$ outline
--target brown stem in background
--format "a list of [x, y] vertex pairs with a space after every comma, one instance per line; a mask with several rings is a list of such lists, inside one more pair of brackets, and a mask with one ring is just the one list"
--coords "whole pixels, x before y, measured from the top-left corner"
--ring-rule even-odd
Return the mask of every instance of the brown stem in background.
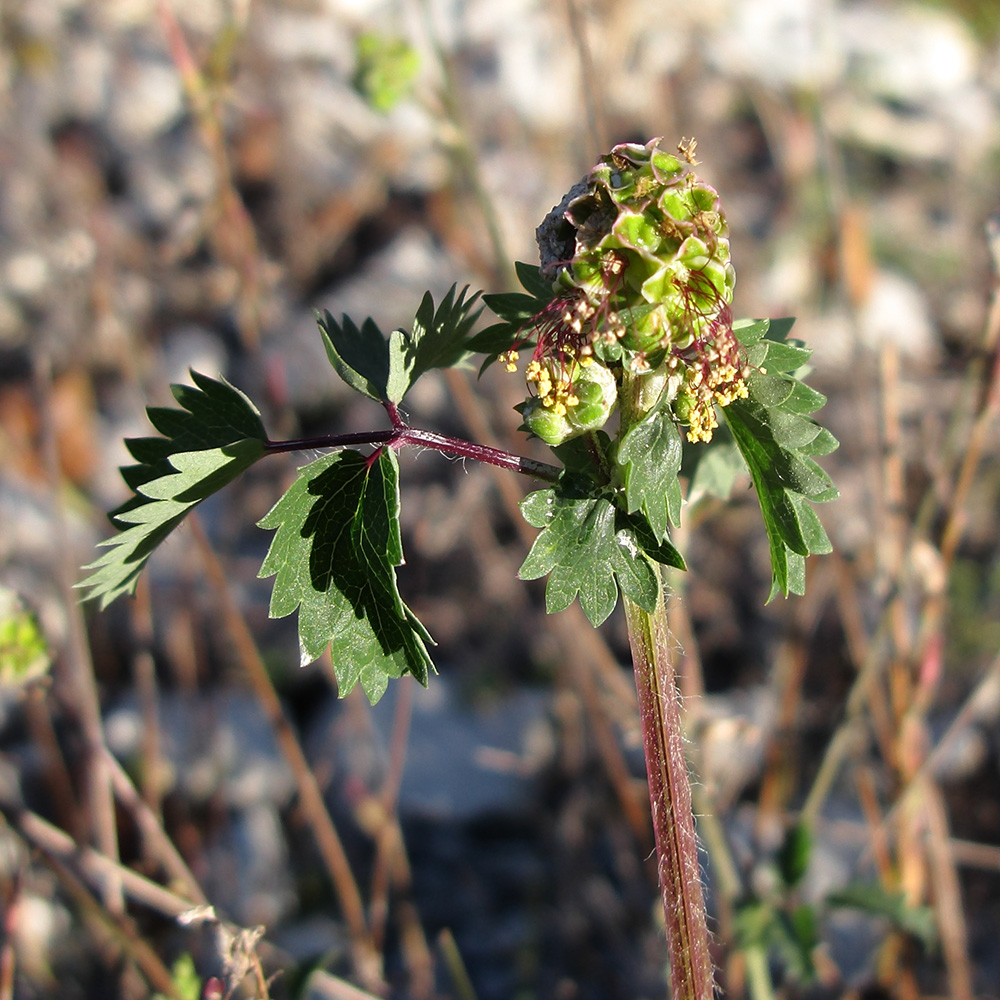
[[[51, 361], [43, 347], [36, 360], [34, 378], [41, 417], [41, 442], [55, 524], [58, 581], [67, 613], [68, 640], [63, 659], [66, 676], [64, 704], [71, 709], [79, 724], [84, 746], [84, 767], [82, 777], [85, 787], [84, 797], [94, 842], [103, 853], [113, 858], [118, 857], [118, 840], [112, 792], [104, 755], [105, 741], [98, 688], [81, 608], [74, 591], [74, 585], [77, 569], [69, 536], [63, 499], [62, 477], [58, 454], [51, 396], [52, 376]], [[120, 887], [112, 873], [102, 887], [102, 900], [111, 913], [122, 913], [124, 906]]]
[[192, 900], [180, 896], [96, 850], [78, 845], [72, 837], [29, 810], [0, 803], [0, 814], [21, 836], [25, 841], [52, 860], [57, 861], [98, 889], [112, 880], [117, 883], [127, 897], [167, 917], [175, 918], [191, 908]]
[[682, 725], [671, 654], [671, 637], [668, 629], [666, 604], [662, 584], [655, 611], [650, 614], [627, 598], [623, 599], [635, 673], [664, 914], [673, 1000], [710, 1000], [714, 995], [714, 976], [692, 808], [691, 789], [684, 750]]
[[14, 942], [22, 910], [20, 905], [22, 889], [22, 875], [17, 871], [9, 880], [2, 901], [2, 917], [0, 917], [0, 933], [2, 933], [2, 944], [0, 944], [0, 1000], [13, 1000], [14, 992], [16, 961]]
[[124, 769], [111, 753], [107, 751], [107, 761], [116, 797], [123, 807], [128, 809], [142, 836], [144, 849], [152, 859], [161, 865], [171, 881], [182, 885], [188, 897], [195, 903], [206, 904], [208, 900], [190, 869], [164, 829], [158, 816], [138, 793]]
[[236, 271], [240, 286], [236, 304], [239, 330], [244, 347], [252, 354], [258, 353], [260, 341], [261, 258], [256, 230], [241, 196], [235, 186], [220, 115], [209, 84], [197, 63], [168, 0], [158, 0], [157, 14], [170, 56], [175, 66], [203, 142], [213, 159], [216, 171], [218, 224], [212, 227], [209, 234], [221, 259]]

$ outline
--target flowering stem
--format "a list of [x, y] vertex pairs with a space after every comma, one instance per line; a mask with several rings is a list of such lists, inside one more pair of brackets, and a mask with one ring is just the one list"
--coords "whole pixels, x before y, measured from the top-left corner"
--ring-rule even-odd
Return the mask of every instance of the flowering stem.
[[659, 596], [653, 613], [646, 612], [626, 597], [624, 603], [637, 689], [666, 932], [673, 1000], [711, 1000], [714, 994], [714, 980], [693, 816], [690, 784], [684, 751], [681, 719], [670, 649], [671, 638], [667, 623], [666, 605], [661, 575]]
[[553, 483], [558, 480], [561, 470], [555, 466], [477, 443], [409, 426], [399, 421], [398, 415], [393, 417], [394, 426], [390, 429], [321, 436], [283, 441], [267, 441], [265, 451], [273, 454], [286, 452], [365, 445], [386, 446], [396, 450], [405, 446], [425, 447], [458, 457], [479, 461]]

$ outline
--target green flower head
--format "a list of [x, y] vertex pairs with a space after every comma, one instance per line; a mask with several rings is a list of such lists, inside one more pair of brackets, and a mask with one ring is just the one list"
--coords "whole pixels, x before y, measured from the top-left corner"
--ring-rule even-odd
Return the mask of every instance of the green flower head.
[[694, 141], [680, 144], [677, 153], [667, 153], [656, 138], [644, 145], [628, 143], [615, 146], [551, 211], [536, 231], [542, 276], [552, 281], [555, 297], [532, 322], [533, 364], [548, 365], [551, 359], [595, 357], [609, 366], [626, 366], [634, 373], [658, 371], [669, 376], [683, 404], [677, 417], [689, 425], [688, 439], [710, 441], [716, 422], [714, 408], [746, 395], [746, 369], [732, 327], [731, 305], [735, 280], [726, 223], [717, 191], [695, 174]]

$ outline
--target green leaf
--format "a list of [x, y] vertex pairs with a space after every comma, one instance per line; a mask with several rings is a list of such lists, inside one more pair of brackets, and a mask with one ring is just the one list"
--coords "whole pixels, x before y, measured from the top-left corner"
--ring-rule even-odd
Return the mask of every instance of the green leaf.
[[770, 319], [766, 321], [768, 325], [766, 335], [769, 340], [776, 343], [784, 342], [794, 325], [795, 321], [795, 317], [784, 317], [776, 319]]
[[398, 467], [393, 451], [385, 448], [370, 459], [354, 451], [342, 451], [326, 456], [301, 469], [295, 482], [258, 524], [276, 532], [259, 576], [275, 577], [270, 608], [271, 617], [285, 617], [297, 609], [302, 664], [314, 661], [329, 645], [341, 693], [346, 694], [359, 682], [373, 704], [382, 695], [390, 678], [411, 672], [424, 686], [433, 667], [425, 645], [433, 641], [398, 594], [395, 569], [404, 562], [399, 525]]
[[776, 343], [770, 340], [765, 340], [768, 350], [763, 362], [768, 372], [794, 372], [801, 368], [808, 361], [812, 354], [811, 350], [799, 345], [790, 343]]
[[[748, 355], [767, 365], [768, 374], [755, 373], [747, 381], [749, 398], [735, 401], [722, 410], [734, 441], [749, 471], [758, 497], [769, 542], [772, 567], [772, 585], [769, 600], [779, 593], [804, 593], [806, 555], [830, 552], [830, 541], [810, 504], [834, 499], [838, 494], [830, 479], [811, 456], [830, 453], [837, 445], [836, 439], [807, 415], [824, 404], [826, 398], [782, 370], [800, 370], [808, 354], [802, 349], [785, 341], [791, 322], [770, 323], [765, 340], [758, 337], [760, 323], [733, 328], [747, 347]], [[772, 335], [780, 336], [780, 342], [772, 341]]]
[[437, 309], [429, 292], [424, 295], [410, 331], [394, 330], [387, 339], [370, 318], [359, 328], [345, 315], [339, 325], [327, 311], [318, 320], [326, 351], [332, 365], [344, 381], [357, 391], [378, 402], [398, 404], [420, 376], [434, 368], [448, 368], [462, 363], [470, 354], [469, 333], [482, 311], [474, 308], [480, 293], [467, 297], [468, 285], [456, 296], [456, 285], [452, 287]]
[[759, 320], [739, 319], [733, 322], [732, 329], [738, 340], [746, 347], [758, 343], [768, 331], [771, 321], [767, 319]]
[[329, 312], [325, 311], [322, 316], [316, 316], [328, 357], [335, 370], [346, 383], [360, 393], [378, 402], [387, 402], [389, 398], [387, 389], [390, 367], [388, 342], [372, 319], [366, 319], [359, 329], [347, 315], [342, 317], [342, 323], [338, 324]]
[[645, 540], [633, 520], [617, 509], [612, 501], [603, 496], [591, 496], [572, 483], [561, 483], [556, 486], [531, 493], [521, 503], [522, 513], [528, 523], [542, 529], [519, 570], [518, 576], [525, 581], [549, 576], [546, 588], [546, 610], [550, 613], [562, 610], [578, 598], [582, 608], [593, 625], [598, 626], [610, 615], [617, 603], [619, 586], [628, 597], [645, 610], [651, 611], [655, 608], [658, 592], [658, 579], [646, 556], [644, 541], [666, 561], [674, 557], [668, 553], [672, 546], [659, 547], [647, 526]]
[[514, 264], [516, 275], [523, 288], [533, 297], [538, 300], [547, 301], [553, 297], [553, 284], [551, 280], [543, 277], [539, 266], [518, 261]]
[[739, 906], [736, 913], [736, 934], [739, 947], [744, 950], [760, 949], [766, 954], [776, 951], [789, 978], [805, 983], [813, 982], [817, 976], [813, 955], [820, 942], [818, 920], [815, 908], [809, 904], [803, 904], [789, 911], [767, 901], [751, 898]]
[[627, 515], [619, 510], [618, 521], [626, 524], [632, 538], [649, 559], [660, 564], [681, 570], [686, 570], [687, 566], [681, 554], [668, 539], [657, 541], [652, 529], [644, 517], [639, 513]]
[[[202, 980], [197, 971], [193, 958], [189, 953], [184, 952], [174, 963], [171, 969], [173, 984], [172, 1000], [197, 1000], [201, 995]], [[152, 1000], [171, 1000], [165, 994], [155, 993]]]
[[689, 449], [685, 456], [686, 460], [693, 455], [690, 469], [682, 468], [689, 476], [688, 503], [695, 504], [704, 496], [713, 496], [722, 500], [728, 500], [732, 493], [737, 477], [746, 473], [747, 467], [725, 424], [715, 431], [711, 442], [696, 449]]
[[390, 357], [389, 400], [398, 403], [416, 380], [427, 371], [436, 368], [449, 368], [460, 364], [471, 354], [467, 344], [469, 333], [482, 312], [482, 307], [473, 309], [479, 297], [478, 292], [467, 299], [468, 285], [457, 296], [454, 284], [436, 310], [430, 292], [425, 294], [417, 311], [410, 334], [398, 330], [399, 340], [390, 340]]
[[466, 346], [469, 351], [488, 355], [480, 368], [480, 375], [496, 360], [498, 355], [519, 343], [523, 338], [525, 330], [532, 321], [554, 297], [554, 290], [551, 282], [542, 276], [537, 266], [516, 262], [515, 267], [518, 278], [527, 294], [518, 292], [487, 294], [482, 297], [484, 302], [502, 321], [490, 326], [468, 340]]
[[815, 981], [817, 973], [813, 956], [820, 943], [819, 925], [815, 908], [809, 904], [801, 904], [790, 912], [779, 911], [772, 936], [772, 942], [785, 964], [789, 978], [802, 983], [811, 983]]
[[790, 412], [802, 414], [809, 414], [820, 409], [826, 404], [827, 400], [824, 395], [801, 382], [795, 381], [792, 386], [792, 392], [783, 404], [784, 408]]
[[232, 481], [266, 453], [267, 438], [258, 411], [244, 394], [224, 380], [215, 380], [191, 371], [195, 387], [176, 385], [171, 388], [180, 408], [148, 408], [149, 419], [165, 437], [132, 439], [125, 443], [139, 464], [122, 468], [122, 476], [135, 494], [109, 516], [121, 533], [101, 543], [108, 551], [84, 568], [93, 571], [76, 586], [85, 591], [84, 600], [99, 599], [102, 609], [122, 594], [131, 593], [149, 556], [194, 506]]
[[681, 489], [678, 475], [681, 466], [682, 446], [680, 434], [668, 408], [655, 408], [640, 421], [629, 428], [622, 440], [618, 450], [618, 461], [624, 472], [627, 508], [629, 513], [642, 510], [658, 542], [666, 537], [670, 525], [678, 525], [680, 521]]

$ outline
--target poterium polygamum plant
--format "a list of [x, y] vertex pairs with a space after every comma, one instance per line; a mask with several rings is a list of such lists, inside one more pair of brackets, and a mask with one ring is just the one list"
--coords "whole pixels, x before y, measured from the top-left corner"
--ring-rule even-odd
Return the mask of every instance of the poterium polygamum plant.
[[[119, 530], [80, 587], [103, 605], [132, 589], [149, 555], [195, 505], [269, 454], [329, 448], [331, 452], [307, 465], [259, 525], [276, 533], [260, 574], [274, 577], [271, 616], [297, 612], [302, 663], [316, 659], [329, 645], [342, 695], [360, 682], [371, 701], [381, 696], [389, 679], [408, 672], [427, 684], [431, 638], [398, 592], [395, 569], [403, 563], [396, 451], [411, 444], [487, 462], [538, 478], [548, 485], [523, 499], [522, 513], [540, 532], [518, 573], [524, 580], [547, 576], [546, 609], [558, 612], [577, 598], [594, 626], [604, 622], [623, 593], [639, 691], [675, 996], [709, 997], [712, 989], [698, 873], [679, 722], [666, 656], [666, 631], [660, 566], [685, 567], [669, 536], [687, 502], [707, 493], [726, 497], [741, 467], [749, 470], [762, 510], [773, 570], [771, 594], [803, 593], [805, 556], [830, 550], [827, 537], [811, 505], [837, 493], [814, 459], [836, 448], [836, 440], [810, 417], [826, 400], [798, 379], [810, 352], [787, 337], [792, 321], [732, 321], [734, 273], [720, 197], [694, 172], [693, 142], [668, 153], [655, 141], [615, 146], [551, 211], [537, 230], [540, 265], [516, 264], [524, 292], [483, 297], [500, 321], [476, 333], [480, 296], [452, 290], [438, 307], [425, 294], [411, 328], [384, 335], [371, 320], [320, 318], [320, 331], [332, 368], [352, 388], [383, 406], [391, 425], [383, 430], [289, 441], [271, 441], [251, 400], [227, 382], [192, 372], [194, 386], [173, 386], [178, 407], [147, 410], [159, 435], [126, 442], [137, 463], [121, 470], [134, 496], [110, 515]], [[519, 408], [525, 430], [551, 445], [559, 465], [546, 464], [407, 425], [398, 407], [415, 381], [430, 370], [465, 365], [476, 353], [524, 374], [527, 396]], [[686, 821], [680, 833], [664, 815]]]
[[[386, 407], [392, 429], [295, 441], [271, 442], [250, 399], [226, 383], [193, 372], [194, 387], [174, 386], [178, 408], [149, 408], [149, 418], [161, 435], [127, 441], [136, 464], [121, 470], [134, 495], [110, 516], [119, 533], [80, 586], [104, 605], [132, 588], [148, 556], [192, 507], [270, 453], [330, 447], [333, 452], [302, 468], [297, 481], [260, 524], [277, 532], [261, 574], [276, 576], [271, 614], [299, 612], [302, 661], [312, 661], [332, 642], [344, 693], [360, 680], [371, 698], [380, 696], [388, 677], [410, 671], [425, 683], [431, 664], [426, 648], [429, 637], [397, 593], [394, 569], [401, 564], [396, 451], [409, 443], [492, 462], [552, 482], [523, 502], [525, 519], [543, 530], [520, 572], [524, 579], [549, 574], [547, 607], [558, 611], [577, 597], [595, 625], [609, 616], [620, 590], [649, 610], [656, 599], [654, 564], [684, 567], [668, 536], [681, 517], [683, 465], [690, 495], [725, 494], [743, 462], [756, 486], [772, 551], [773, 593], [803, 592], [805, 555], [829, 551], [829, 542], [809, 502], [831, 499], [837, 492], [813, 459], [836, 448], [835, 439], [809, 416], [826, 401], [796, 378], [810, 352], [786, 338], [792, 321], [731, 321], [734, 272], [719, 195], [693, 171], [690, 145], [670, 154], [654, 142], [618, 146], [566, 195], [537, 229], [541, 266], [516, 265], [525, 293], [484, 296], [501, 321], [477, 334], [478, 297], [452, 291], [437, 308], [426, 294], [410, 331], [396, 330], [387, 339], [373, 323], [321, 317], [320, 330], [332, 367], [350, 386]], [[431, 369], [464, 365], [476, 352], [516, 370], [522, 357], [529, 393], [520, 408], [526, 429], [553, 446], [561, 466], [549, 466], [405, 425], [396, 408], [416, 379]], [[605, 428], [617, 406], [622, 411], [612, 438]], [[368, 455], [347, 449], [354, 444], [375, 446]], [[719, 435], [720, 414], [729, 433]]]

